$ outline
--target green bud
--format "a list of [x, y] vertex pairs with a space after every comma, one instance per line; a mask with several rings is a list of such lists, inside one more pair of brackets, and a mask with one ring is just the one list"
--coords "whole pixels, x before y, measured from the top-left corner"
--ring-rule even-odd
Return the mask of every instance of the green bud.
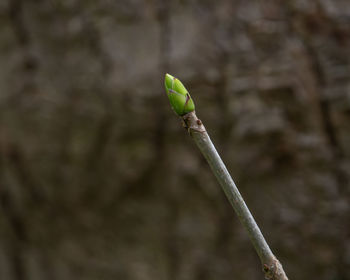
[[165, 86], [166, 92], [170, 101], [170, 103], [174, 111], [180, 116], [184, 115], [195, 110], [195, 106], [191, 97], [189, 93], [182, 83], [181, 82], [181, 81], [174, 77], [169, 74], [165, 74]]

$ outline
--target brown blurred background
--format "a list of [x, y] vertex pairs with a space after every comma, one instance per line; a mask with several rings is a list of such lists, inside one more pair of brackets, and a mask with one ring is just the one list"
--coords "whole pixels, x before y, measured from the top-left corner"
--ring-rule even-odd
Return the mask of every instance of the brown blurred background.
[[168, 72], [182, 80], [195, 100], [197, 111], [233, 176], [272, 249], [280, 259], [290, 279], [350, 280], [350, 4], [349, 0], [186, 1], [138, 0], [1, 0], [0, 8], [0, 279], [11, 280], [129, 279], [134, 280], [238, 280], [263, 279], [260, 263], [246, 234], [203, 158], [170, 108], [163, 86], [164, 73]]

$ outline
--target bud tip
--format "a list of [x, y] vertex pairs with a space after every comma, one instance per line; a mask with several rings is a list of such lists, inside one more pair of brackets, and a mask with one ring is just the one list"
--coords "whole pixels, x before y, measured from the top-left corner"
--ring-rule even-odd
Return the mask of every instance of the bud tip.
[[177, 114], [181, 116], [187, 113], [194, 111], [195, 107], [190, 95], [187, 90], [181, 82], [181, 81], [169, 74], [167, 72], [165, 75], [165, 82], [164, 80], [166, 92], [170, 101], [172, 107]]

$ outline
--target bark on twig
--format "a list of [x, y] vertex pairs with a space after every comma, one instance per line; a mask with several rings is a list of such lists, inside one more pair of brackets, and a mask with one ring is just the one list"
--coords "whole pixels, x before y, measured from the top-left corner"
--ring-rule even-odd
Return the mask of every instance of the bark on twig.
[[279, 260], [275, 257], [268, 245], [260, 230], [237, 188], [221, 158], [217, 152], [202, 122], [197, 117], [194, 111], [182, 116], [182, 119], [191, 136], [202, 153], [208, 162], [214, 174], [219, 182], [232, 206], [249, 235], [251, 241], [261, 261], [266, 280], [267, 279], [278, 280], [288, 280], [288, 279]]

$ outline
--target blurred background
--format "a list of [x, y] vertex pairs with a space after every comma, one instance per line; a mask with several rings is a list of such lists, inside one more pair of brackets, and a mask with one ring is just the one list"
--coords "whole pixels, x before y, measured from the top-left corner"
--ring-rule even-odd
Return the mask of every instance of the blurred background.
[[281, 261], [290, 279], [349, 280], [350, 276], [350, 9], [349, 0], [288, 0], [247, 1], [145, 0], [116, 1], [108, 0], [1, 0], [0, 8], [0, 279], [10, 280], [111, 279], [152, 280], [263, 279], [260, 262], [245, 232], [202, 156], [171, 109], [163, 86], [164, 73], [168, 72], [182, 80], [195, 100], [197, 111], [233, 176], [272, 249]]

